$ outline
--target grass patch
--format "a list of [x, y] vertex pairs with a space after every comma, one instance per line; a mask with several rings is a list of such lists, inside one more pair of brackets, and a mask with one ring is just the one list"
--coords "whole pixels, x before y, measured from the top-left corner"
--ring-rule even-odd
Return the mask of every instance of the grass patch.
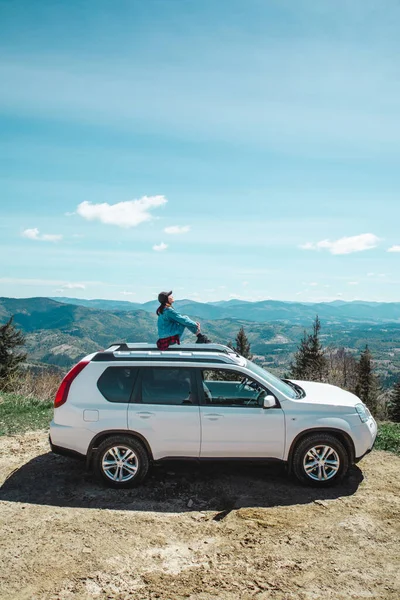
[[53, 412], [53, 401], [49, 400], [42, 400], [35, 398], [28, 398], [21, 395], [8, 393], [0, 393], [0, 436], [21, 433], [31, 430], [47, 429], [52, 418]]
[[376, 450], [377, 449], [389, 451], [400, 455], [400, 423], [383, 422], [378, 424], [378, 433], [375, 445]]

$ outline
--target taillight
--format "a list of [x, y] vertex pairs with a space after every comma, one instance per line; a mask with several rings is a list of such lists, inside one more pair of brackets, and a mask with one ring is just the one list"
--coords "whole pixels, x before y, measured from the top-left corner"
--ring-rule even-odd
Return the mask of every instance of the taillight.
[[60, 407], [62, 405], [67, 401], [67, 399], [70, 387], [73, 381], [77, 376], [84, 368], [91, 361], [85, 361], [83, 360], [76, 364], [66, 375], [62, 381], [56, 395], [54, 402], [54, 408]]

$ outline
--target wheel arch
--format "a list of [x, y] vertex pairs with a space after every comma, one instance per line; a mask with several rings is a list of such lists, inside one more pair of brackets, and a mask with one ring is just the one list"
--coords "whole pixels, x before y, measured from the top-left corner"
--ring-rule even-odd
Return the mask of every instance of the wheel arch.
[[315, 435], [320, 433], [329, 434], [336, 438], [343, 444], [347, 451], [350, 465], [355, 463], [355, 448], [354, 443], [349, 434], [342, 430], [328, 427], [319, 427], [317, 428], [310, 428], [299, 433], [292, 442], [289, 452], [287, 462], [289, 473], [292, 469], [292, 461], [295, 450], [299, 443], [307, 437], [311, 435]]
[[143, 445], [147, 452], [150, 460], [153, 461], [153, 456], [150, 445], [145, 437], [141, 434], [137, 432], [132, 430], [115, 429], [113, 430], [107, 430], [99, 432], [92, 440], [89, 446], [86, 456], [86, 464], [87, 468], [90, 468], [92, 461], [94, 453], [100, 444], [108, 438], [120, 434], [124, 436], [127, 436], [139, 441]]

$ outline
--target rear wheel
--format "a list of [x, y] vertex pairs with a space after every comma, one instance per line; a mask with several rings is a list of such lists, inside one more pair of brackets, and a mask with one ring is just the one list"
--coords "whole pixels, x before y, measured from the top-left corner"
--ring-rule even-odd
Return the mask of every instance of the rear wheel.
[[98, 478], [105, 482], [108, 486], [118, 488], [126, 488], [135, 486], [143, 480], [147, 473], [149, 468], [149, 460], [147, 452], [141, 443], [137, 440], [128, 436], [115, 436], [108, 438], [99, 445], [94, 457], [94, 470]]
[[349, 464], [349, 459], [347, 451], [343, 443], [334, 436], [322, 433], [309, 436], [302, 440], [297, 446], [294, 452], [292, 463], [294, 474], [300, 482], [319, 487], [325, 487], [333, 485], [341, 480], [347, 472]]

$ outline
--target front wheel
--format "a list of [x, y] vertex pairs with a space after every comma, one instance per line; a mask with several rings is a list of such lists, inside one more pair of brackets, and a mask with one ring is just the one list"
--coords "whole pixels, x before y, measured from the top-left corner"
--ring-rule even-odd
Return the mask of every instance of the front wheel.
[[94, 470], [98, 478], [111, 487], [120, 488], [128, 488], [136, 485], [143, 480], [147, 473], [149, 468], [149, 460], [147, 452], [141, 443], [137, 440], [128, 436], [114, 436], [107, 439], [100, 444], [94, 457]]
[[349, 464], [349, 460], [347, 451], [343, 444], [335, 437], [331, 435], [322, 433], [309, 436], [302, 440], [297, 446], [294, 452], [292, 463], [294, 474], [301, 483], [321, 487], [325, 487], [335, 484], [341, 480], [347, 472]]

